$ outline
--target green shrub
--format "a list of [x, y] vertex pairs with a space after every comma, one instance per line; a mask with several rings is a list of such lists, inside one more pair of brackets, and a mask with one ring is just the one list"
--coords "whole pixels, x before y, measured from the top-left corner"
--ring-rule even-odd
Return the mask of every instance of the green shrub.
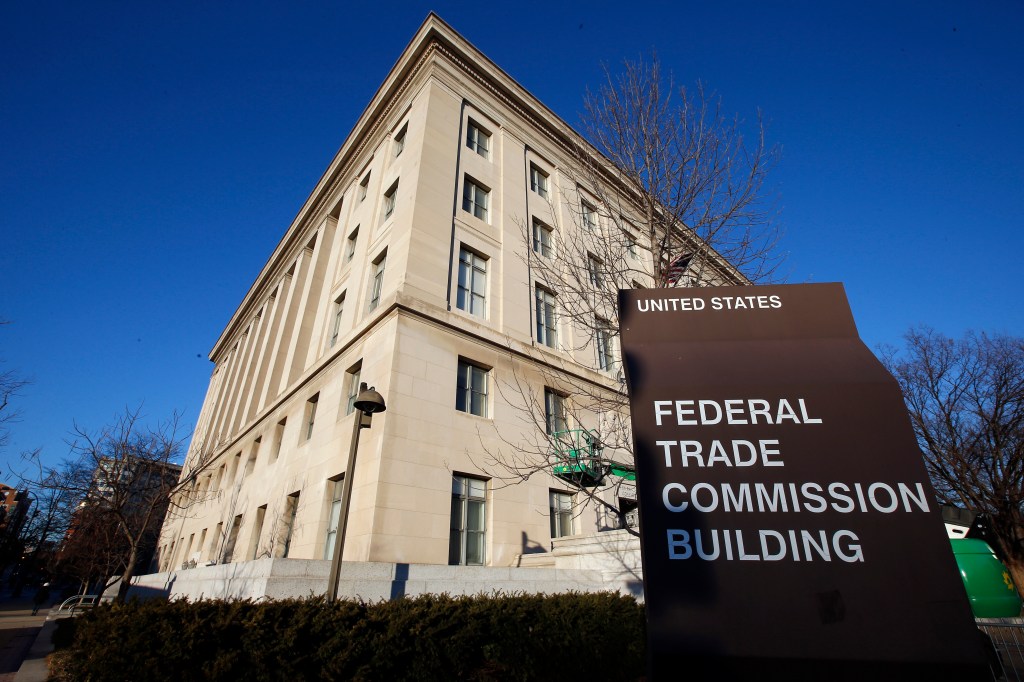
[[254, 682], [265, 680], [524, 680], [563, 679], [630, 680], [644, 675], [645, 631], [643, 609], [632, 598], [610, 593], [589, 594], [572, 593], [555, 595], [502, 595], [463, 597], [429, 595], [370, 604], [353, 601], [327, 603], [321, 598], [268, 601], [153, 601], [101, 606], [58, 628], [54, 642], [61, 641], [54, 668], [69, 682], [137, 679], [151, 681], [216, 680]]

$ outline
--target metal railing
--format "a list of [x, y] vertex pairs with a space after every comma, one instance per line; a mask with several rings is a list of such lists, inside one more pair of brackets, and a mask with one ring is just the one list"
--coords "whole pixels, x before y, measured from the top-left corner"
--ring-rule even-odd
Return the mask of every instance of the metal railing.
[[1024, 620], [1017, 618], [1012, 619], [975, 619], [980, 631], [984, 634], [994, 680], [1010, 682], [1024, 682]]
[[66, 612], [72, 614], [77, 610], [94, 607], [101, 599], [101, 595], [90, 595], [80, 594], [69, 598], [60, 604], [57, 610], [59, 614]]

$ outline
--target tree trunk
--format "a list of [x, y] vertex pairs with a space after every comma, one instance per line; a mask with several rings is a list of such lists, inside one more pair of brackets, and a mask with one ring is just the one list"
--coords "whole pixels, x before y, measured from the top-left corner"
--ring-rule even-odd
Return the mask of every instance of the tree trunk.
[[134, 545], [131, 549], [125, 568], [121, 576], [118, 588], [118, 593], [115, 599], [115, 603], [125, 603], [135, 571], [135, 566], [137, 559], [137, 549]]

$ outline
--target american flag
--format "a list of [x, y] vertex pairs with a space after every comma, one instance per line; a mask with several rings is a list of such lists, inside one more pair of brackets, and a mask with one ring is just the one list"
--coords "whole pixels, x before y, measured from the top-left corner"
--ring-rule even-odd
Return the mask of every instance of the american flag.
[[669, 264], [665, 271], [664, 278], [666, 287], [675, 286], [688, 267], [692, 259], [692, 254], [688, 253], [684, 253]]

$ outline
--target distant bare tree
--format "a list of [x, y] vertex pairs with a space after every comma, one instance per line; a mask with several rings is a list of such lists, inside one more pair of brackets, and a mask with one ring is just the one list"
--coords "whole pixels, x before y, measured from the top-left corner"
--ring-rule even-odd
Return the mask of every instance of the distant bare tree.
[[1024, 338], [971, 332], [956, 340], [926, 327], [910, 330], [904, 335], [905, 347], [899, 350], [889, 347], [882, 349], [882, 360], [902, 388], [910, 417], [940, 502], [986, 513], [1017, 584], [1024, 585], [1024, 404]]
[[202, 499], [196, 491], [195, 481], [208, 465], [208, 456], [194, 456], [184, 471], [178, 463], [185, 437], [179, 431], [178, 415], [154, 426], [142, 425], [140, 409], [126, 411], [111, 425], [94, 432], [76, 425], [69, 458], [58, 467], [39, 466], [41, 475], [32, 487], [42, 491], [58, 492], [75, 500], [77, 504], [60, 552], [67, 565], [82, 579], [120, 580], [118, 599], [123, 600], [136, 572], [155, 548], [164, 515], [170, 505], [187, 506]]
[[[18, 414], [11, 404], [12, 400], [29, 382], [13, 370], [0, 371], [0, 449], [4, 448], [9, 442], [10, 430], [10, 424], [18, 419]], [[7, 325], [8, 321], [0, 319], [0, 326]]]
[[[618, 74], [605, 68], [603, 86], [585, 96], [582, 131], [588, 142], [569, 134], [571, 163], [560, 170], [560, 185], [531, 167], [531, 191], [549, 203], [521, 222], [524, 252], [532, 278], [540, 284], [533, 310], [537, 344], [557, 347], [588, 368], [566, 361], [558, 362], [532, 348], [513, 351], [513, 377], [498, 377], [498, 392], [522, 416], [523, 434], [503, 435], [504, 446], [487, 451], [485, 466], [497, 479], [511, 485], [557, 466], [581, 468], [578, 476], [564, 475], [563, 480], [623, 526], [630, 508], [618, 502], [636, 497], [631, 482], [618, 474], [633, 469], [633, 458], [627, 396], [619, 359], [619, 289], [696, 287], [773, 281], [782, 258], [778, 250], [779, 231], [763, 186], [778, 158], [778, 149], [768, 144], [760, 112], [745, 138], [743, 121], [724, 115], [720, 99], [699, 84], [693, 89], [677, 88], [656, 59], [626, 62]], [[588, 454], [589, 463], [578, 462], [579, 454]]]

